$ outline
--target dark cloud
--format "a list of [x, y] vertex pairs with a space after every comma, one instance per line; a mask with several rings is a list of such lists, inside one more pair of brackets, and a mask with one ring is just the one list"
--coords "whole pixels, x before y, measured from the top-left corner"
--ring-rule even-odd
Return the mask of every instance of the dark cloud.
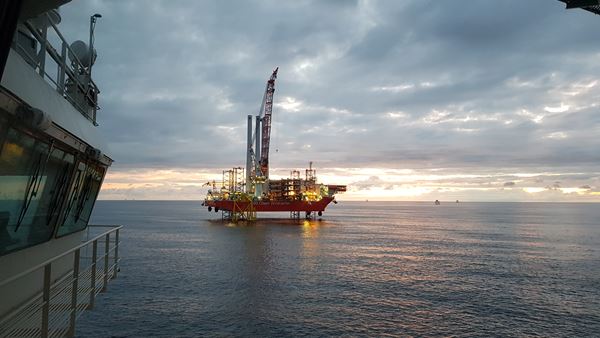
[[600, 19], [584, 11], [565, 11], [561, 2], [544, 0], [470, 1], [468, 5], [447, 1], [263, 1], [241, 2], [211, 1], [76, 1], [64, 7], [62, 29], [67, 38], [87, 40], [87, 14], [103, 13], [96, 30], [96, 44], [99, 55], [94, 75], [101, 88], [100, 124], [109, 141], [118, 167], [191, 168], [216, 168], [244, 164], [245, 115], [257, 113], [267, 77], [275, 66], [281, 66], [275, 96], [272, 165], [278, 167], [304, 166], [310, 158], [321, 167], [452, 168], [467, 171], [541, 171], [584, 174], [594, 177], [600, 162], [600, 116], [598, 102], [600, 90], [597, 35]]
[[555, 182], [551, 185], [546, 186], [546, 190], [559, 190], [561, 187], [561, 182], [557, 182], [559, 181]]
[[380, 177], [376, 176], [372, 176], [367, 179], [354, 182], [350, 184], [351, 187], [355, 189], [362, 190], [368, 190], [374, 188], [380, 187], [389, 190], [393, 189], [394, 185], [381, 179]]

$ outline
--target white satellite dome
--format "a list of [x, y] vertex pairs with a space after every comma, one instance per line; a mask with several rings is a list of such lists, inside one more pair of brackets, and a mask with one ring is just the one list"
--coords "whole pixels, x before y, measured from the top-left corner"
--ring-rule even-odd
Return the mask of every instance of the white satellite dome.
[[72, 62], [75, 62], [75, 57], [81, 62], [84, 67], [88, 67], [94, 64], [97, 54], [95, 48], [91, 54], [88, 45], [84, 42], [80, 40], [75, 40], [70, 46], [71, 51], [72, 50], [73, 54], [69, 53], [69, 57]]

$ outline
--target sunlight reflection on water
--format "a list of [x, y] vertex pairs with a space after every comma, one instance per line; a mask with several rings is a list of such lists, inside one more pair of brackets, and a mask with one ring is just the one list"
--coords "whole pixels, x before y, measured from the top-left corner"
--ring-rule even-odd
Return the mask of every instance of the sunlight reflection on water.
[[329, 209], [322, 220], [266, 219], [253, 224], [234, 224], [221, 221], [218, 214], [207, 212], [194, 202], [99, 202], [92, 221], [104, 224], [124, 224], [121, 274], [99, 299], [96, 310], [85, 314], [79, 324], [78, 334], [82, 336], [187, 336], [210, 335], [268, 336], [311, 335], [410, 335], [591, 336], [600, 331], [600, 208], [592, 204], [480, 203], [434, 206], [429, 203], [342, 203]]

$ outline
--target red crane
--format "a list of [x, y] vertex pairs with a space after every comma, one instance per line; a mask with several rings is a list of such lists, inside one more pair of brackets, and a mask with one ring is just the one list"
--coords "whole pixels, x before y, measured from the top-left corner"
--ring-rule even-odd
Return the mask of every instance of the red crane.
[[278, 67], [276, 67], [267, 83], [267, 84], [261, 107], [262, 125], [262, 134], [260, 158], [259, 162], [260, 166], [261, 176], [268, 177], [269, 165], [269, 149], [270, 143], [271, 121], [273, 102], [273, 97], [275, 89], [275, 81], [277, 77]]

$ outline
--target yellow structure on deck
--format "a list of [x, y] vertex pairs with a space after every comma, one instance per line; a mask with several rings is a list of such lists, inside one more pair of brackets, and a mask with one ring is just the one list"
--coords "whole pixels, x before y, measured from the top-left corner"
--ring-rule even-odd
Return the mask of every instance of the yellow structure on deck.
[[234, 222], [241, 220], [252, 221], [256, 221], [256, 211], [252, 202], [253, 200], [253, 196], [245, 193], [236, 193], [232, 196], [233, 204], [233, 210], [228, 212], [224, 211], [226, 213], [230, 214], [224, 216], [230, 219]]

